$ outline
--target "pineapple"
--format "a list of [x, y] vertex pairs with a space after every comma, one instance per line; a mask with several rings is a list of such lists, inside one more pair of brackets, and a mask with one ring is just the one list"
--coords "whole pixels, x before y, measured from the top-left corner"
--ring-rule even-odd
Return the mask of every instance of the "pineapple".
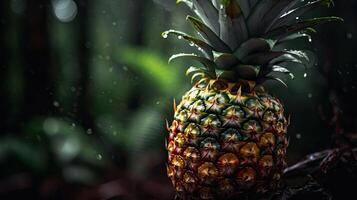
[[224, 199], [257, 195], [263, 195], [277, 188], [286, 164], [286, 150], [288, 146], [287, 131], [289, 121], [284, 114], [284, 107], [279, 99], [269, 94], [263, 87], [264, 81], [275, 80], [285, 85], [284, 81], [273, 75], [279, 73], [293, 75], [287, 68], [287, 63], [307, 64], [308, 58], [304, 52], [296, 50], [277, 50], [277, 45], [299, 38], [308, 36], [314, 31], [313, 27], [322, 23], [342, 20], [337, 17], [325, 17], [303, 20], [299, 19], [303, 14], [322, 5], [328, 6], [332, 5], [332, 0], [318, 0], [311, 2], [295, 0], [177, 0], [190, 7], [199, 18], [188, 16], [187, 19], [203, 39], [196, 38], [185, 33], [173, 30], [166, 31], [162, 34], [165, 39], [170, 35], [174, 35], [189, 42], [191, 46], [196, 46], [203, 55], [187, 54], [178, 54], [171, 57], [170, 61], [179, 58], [187, 58], [198, 61], [201, 65], [188, 68], [187, 74], [192, 76], [192, 80], [197, 80], [193, 87], [182, 97], [180, 104], [174, 103], [174, 119], [171, 125], [166, 125], [169, 133], [166, 143], [168, 154], [167, 174], [171, 180], [179, 198], [184, 199]]

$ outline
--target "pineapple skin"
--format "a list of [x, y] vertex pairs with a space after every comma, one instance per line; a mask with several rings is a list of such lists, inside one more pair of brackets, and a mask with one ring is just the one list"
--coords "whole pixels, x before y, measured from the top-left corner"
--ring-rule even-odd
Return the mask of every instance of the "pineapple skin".
[[284, 108], [278, 99], [264, 92], [248, 92], [242, 84], [225, 82], [221, 80], [208, 80], [203, 79], [184, 95], [181, 102], [178, 106], [174, 105], [175, 114], [172, 124], [168, 126], [169, 136], [166, 142], [166, 147], [168, 154], [167, 173], [180, 199], [222, 199], [242, 197], [248, 194], [263, 194], [275, 190], [279, 183], [280, 178], [286, 165], [286, 151], [288, 144], [286, 133], [289, 122], [284, 115]]

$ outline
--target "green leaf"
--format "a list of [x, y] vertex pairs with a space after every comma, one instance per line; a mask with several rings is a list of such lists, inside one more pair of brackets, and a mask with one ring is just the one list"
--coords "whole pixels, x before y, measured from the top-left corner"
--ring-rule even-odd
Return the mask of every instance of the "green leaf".
[[167, 94], [172, 94], [172, 91], [176, 89], [181, 81], [177, 75], [177, 71], [169, 67], [165, 58], [163, 58], [157, 53], [156, 53], [151, 49], [141, 49], [133, 47], [126, 47], [121, 49], [114, 55], [119, 55], [117, 62], [129, 65], [132, 69], [143, 77], [147, 79], [163, 92]]
[[248, 38], [248, 32], [245, 20], [242, 12], [240, 7], [235, 0], [226, 0], [222, 1], [222, 6], [219, 11], [220, 36], [220, 37], [225, 43], [229, 45], [232, 50], [235, 50], [242, 42], [247, 40]]
[[236, 72], [231, 70], [216, 70], [216, 72], [217, 78], [226, 79], [224, 80], [232, 81], [236, 81], [238, 76]]
[[265, 33], [272, 29], [271, 28], [276, 22], [276, 21], [280, 19], [281, 16], [291, 9], [299, 2], [301, 2], [301, 0], [280, 0], [269, 12], [264, 19], [263, 25], [265, 28], [264, 33]]
[[186, 72], [186, 75], [189, 75], [193, 73], [202, 72], [206, 71], [206, 69], [201, 67], [193, 66], [192, 66], [188, 68]]
[[193, 37], [183, 32], [178, 31], [174, 30], [169, 30], [164, 32], [163, 31], [162, 35], [165, 39], [168, 35], [172, 34], [178, 36], [178, 38], [182, 38], [190, 42], [190, 45], [193, 44], [200, 48], [201, 50], [207, 58], [212, 59], [213, 59], [213, 55], [212, 50], [213, 52], [213, 47], [212, 47], [208, 44], [204, 42], [203, 41]]
[[260, 0], [257, 4], [252, 10], [247, 20], [247, 24], [249, 29], [250, 34], [254, 36], [260, 36], [263, 31], [263, 20], [266, 15], [274, 6], [274, 5], [278, 3], [280, 1], [274, 0]]
[[297, 17], [299, 17], [312, 10], [317, 8], [322, 5], [330, 6], [332, 1], [333, 0], [316, 0], [318, 1], [310, 2], [309, 2], [293, 10], [289, 11], [282, 16], [276, 21], [274, 25], [272, 25], [271, 29], [274, 29], [279, 27], [288, 25], [295, 21]]
[[266, 77], [262, 77], [264, 78], [259, 79], [259, 84], [260, 84], [269, 80], [277, 81], [278, 82], [283, 85], [287, 88], [288, 87], [286, 83], [282, 80], [280, 78], [268, 76]]
[[180, 53], [181, 54], [176, 54], [171, 56], [169, 60], [169, 62], [170, 62], [176, 59], [181, 58], [186, 58], [194, 60], [199, 62], [204, 65], [208, 72], [214, 72], [215, 68], [216, 68], [216, 64], [212, 61], [206, 58], [198, 56], [194, 54], [190, 54]]
[[257, 77], [259, 73], [259, 67], [250, 65], [239, 65], [235, 67], [234, 70], [240, 78], [248, 80], [255, 80]]
[[238, 64], [240, 62], [239, 59], [232, 54], [222, 54], [216, 58], [215, 61], [216, 65], [221, 69], [230, 69], [234, 66]]
[[297, 22], [296, 24], [284, 26], [280, 27], [269, 32], [263, 37], [265, 37], [278, 39], [278, 40], [292, 34], [306, 29], [307, 28], [311, 28], [320, 24], [337, 21], [343, 21], [343, 19], [338, 17], [332, 16], [330, 17], [323, 17], [310, 19], [303, 21]]
[[193, 26], [200, 34], [206, 41], [209, 44], [217, 51], [226, 53], [230, 53], [232, 52], [229, 46], [222, 41], [212, 30], [203, 23], [197, 19], [191, 16], [189, 16], [188, 15], [187, 20], [190, 21]]
[[194, 11], [199, 18], [212, 30], [217, 34], [219, 34], [218, 14], [218, 10], [217, 9], [213, 4], [212, 2], [205, 0], [178, 0], [177, 3], [183, 2]]
[[243, 43], [234, 54], [241, 60], [245, 57], [252, 54], [262, 52], [266, 52], [270, 51], [273, 47], [275, 43], [276, 42], [272, 40], [268, 40], [260, 38], [253, 38]]
[[248, 19], [249, 13], [250, 15], [251, 7], [250, 0], [238, 0], [239, 4], [239, 6], [240, 6], [243, 13], [246, 19], [247, 17]]
[[268, 63], [272, 60], [285, 54], [285, 52], [277, 52], [269, 51], [271, 52], [267, 52], [251, 54], [243, 58], [242, 61], [243, 63], [253, 65], [263, 65]]

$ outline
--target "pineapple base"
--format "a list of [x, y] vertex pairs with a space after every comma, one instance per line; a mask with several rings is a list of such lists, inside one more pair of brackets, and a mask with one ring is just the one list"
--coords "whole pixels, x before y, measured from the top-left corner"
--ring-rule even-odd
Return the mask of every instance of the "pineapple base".
[[246, 85], [239, 83], [230, 83], [220, 80], [203, 79], [184, 95], [180, 104], [175, 109], [174, 120], [169, 128], [169, 137], [166, 143], [168, 154], [167, 173], [179, 197], [183, 199], [226, 199], [246, 196], [248, 194], [264, 194], [275, 190], [279, 183], [280, 178], [286, 165], [286, 151], [288, 144], [286, 133], [289, 122], [284, 115], [284, 108], [278, 99], [262, 91], [251, 91]]

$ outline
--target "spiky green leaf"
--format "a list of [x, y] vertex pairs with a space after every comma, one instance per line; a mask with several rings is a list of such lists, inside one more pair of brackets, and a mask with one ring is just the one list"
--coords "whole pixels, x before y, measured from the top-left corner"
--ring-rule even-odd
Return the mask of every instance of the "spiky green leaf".
[[282, 16], [276, 21], [274, 25], [272, 25], [271, 29], [274, 29], [279, 27], [288, 25], [292, 23], [298, 18], [305, 14], [306, 13], [323, 5], [328, 6], [330, 6], [332, 2], [332, 0], [317, 0], [313, 2], [309, 2], [293, 10], [289, 11]]
[[226, 53], [231, 53], [231, 51], [230, 47], [221, 40], [212, 30], [203, 23], [197, 19], [191, 16], [189, 16], [188, 15], [187, 20], [190, 21], [193, 26], [200, 34], [205, 40], [208, 44], [209, 44], [217, 51], [223, 52]]
[[260, 0], [252, 10], [247, 20], [247, 24], [249, 29], [250, 34], [254, 36], [259, 36], [264, 30], [263, 24], [263, 20], [266, 15], [278, 2], [277, 0]]
[[183, 2], [194, 11], [199, 18], [212, 30], [217, 34], [219, 34], [218, 15], [218, 11], [212, 3], [211, 1], [205, 0], [177, 0], [177, 3]]
[[310, 19], [298, 22], [294, 24], [290, 25], [283, 26], [273, 30], [267, 33], [264, 37], [277, 39], [278, 40], [283, 38], [294, 33], [304, 30], [307, 28], [311, 28], [318, 25], [329, 22], [339, 21], [343, 21], [343, 19], [338, 17], [332, 16], [330, 17], [323, 17]]
[[230, 46], [232, 50], [235, 50], [242, 42], [247, 40], [248, 38], [248, 32], [245, 20], [243, 14], [239, 5], [235, 0], [223, 0], [222, 2], [222, 6], [219, 11], [220, 36], [224, 42]]
[[168, 35], [172, 34], [178, 36], [178, 38], [182, 38], [186, 40], [190, 43], [190, 45], [192, 44], [200, 48], [200, 49], [204, 54], [207, 58], [213, 59], [213, 47], [212, 47], [208, 44], [205, 42], [187, 34], [186, 33], [174, 30], [169, 30], [164, 32], [163, 31], [162, 35], [165, 39]]
[[280, 57], [280, 56], [285, 54], [285, 52], [277, 52], [269, 51], [271, 52], [267, 52], [251, 54], [247, 56], [242, 59], [242, 62], [246, 64], [257, 65], [264, 65], [268, 63], [274, 59]]
[[260, 69], [259, 67], [250, 65], [237, 65], [234, 69], [234, 70], [237, 74], [239, 78], [245, 79], [248, 80], [255, 80], [257, 77], [259, 73]]
[[238, 64], [240, 62], [239, 59], [232, 54], [222, 54], [216, 58], [215, 61], [216, 65], [221, 69], [230, 69], [234, 66]]
[[170, 62], [176, 59], [181, 58], [185, 58], [194, 60], [199, 62], [206, 68], [208, 72], [214, 72], [215, 68], [216, 68], [216, 64], [212, 61], [206, 58], [198, 56], [194, 54], [190, 54], [180, 53], [181, 54], [176, 54], [171, 56], [169, 60], [169, 62]]
[[252, 54], [262, 52], [267, 52], [271, 50], [275, 44], [276, 41], [263, 39], [261, 38], [253, 38], [243, 43], [234, 54], [241, 60], [245, 57]]

